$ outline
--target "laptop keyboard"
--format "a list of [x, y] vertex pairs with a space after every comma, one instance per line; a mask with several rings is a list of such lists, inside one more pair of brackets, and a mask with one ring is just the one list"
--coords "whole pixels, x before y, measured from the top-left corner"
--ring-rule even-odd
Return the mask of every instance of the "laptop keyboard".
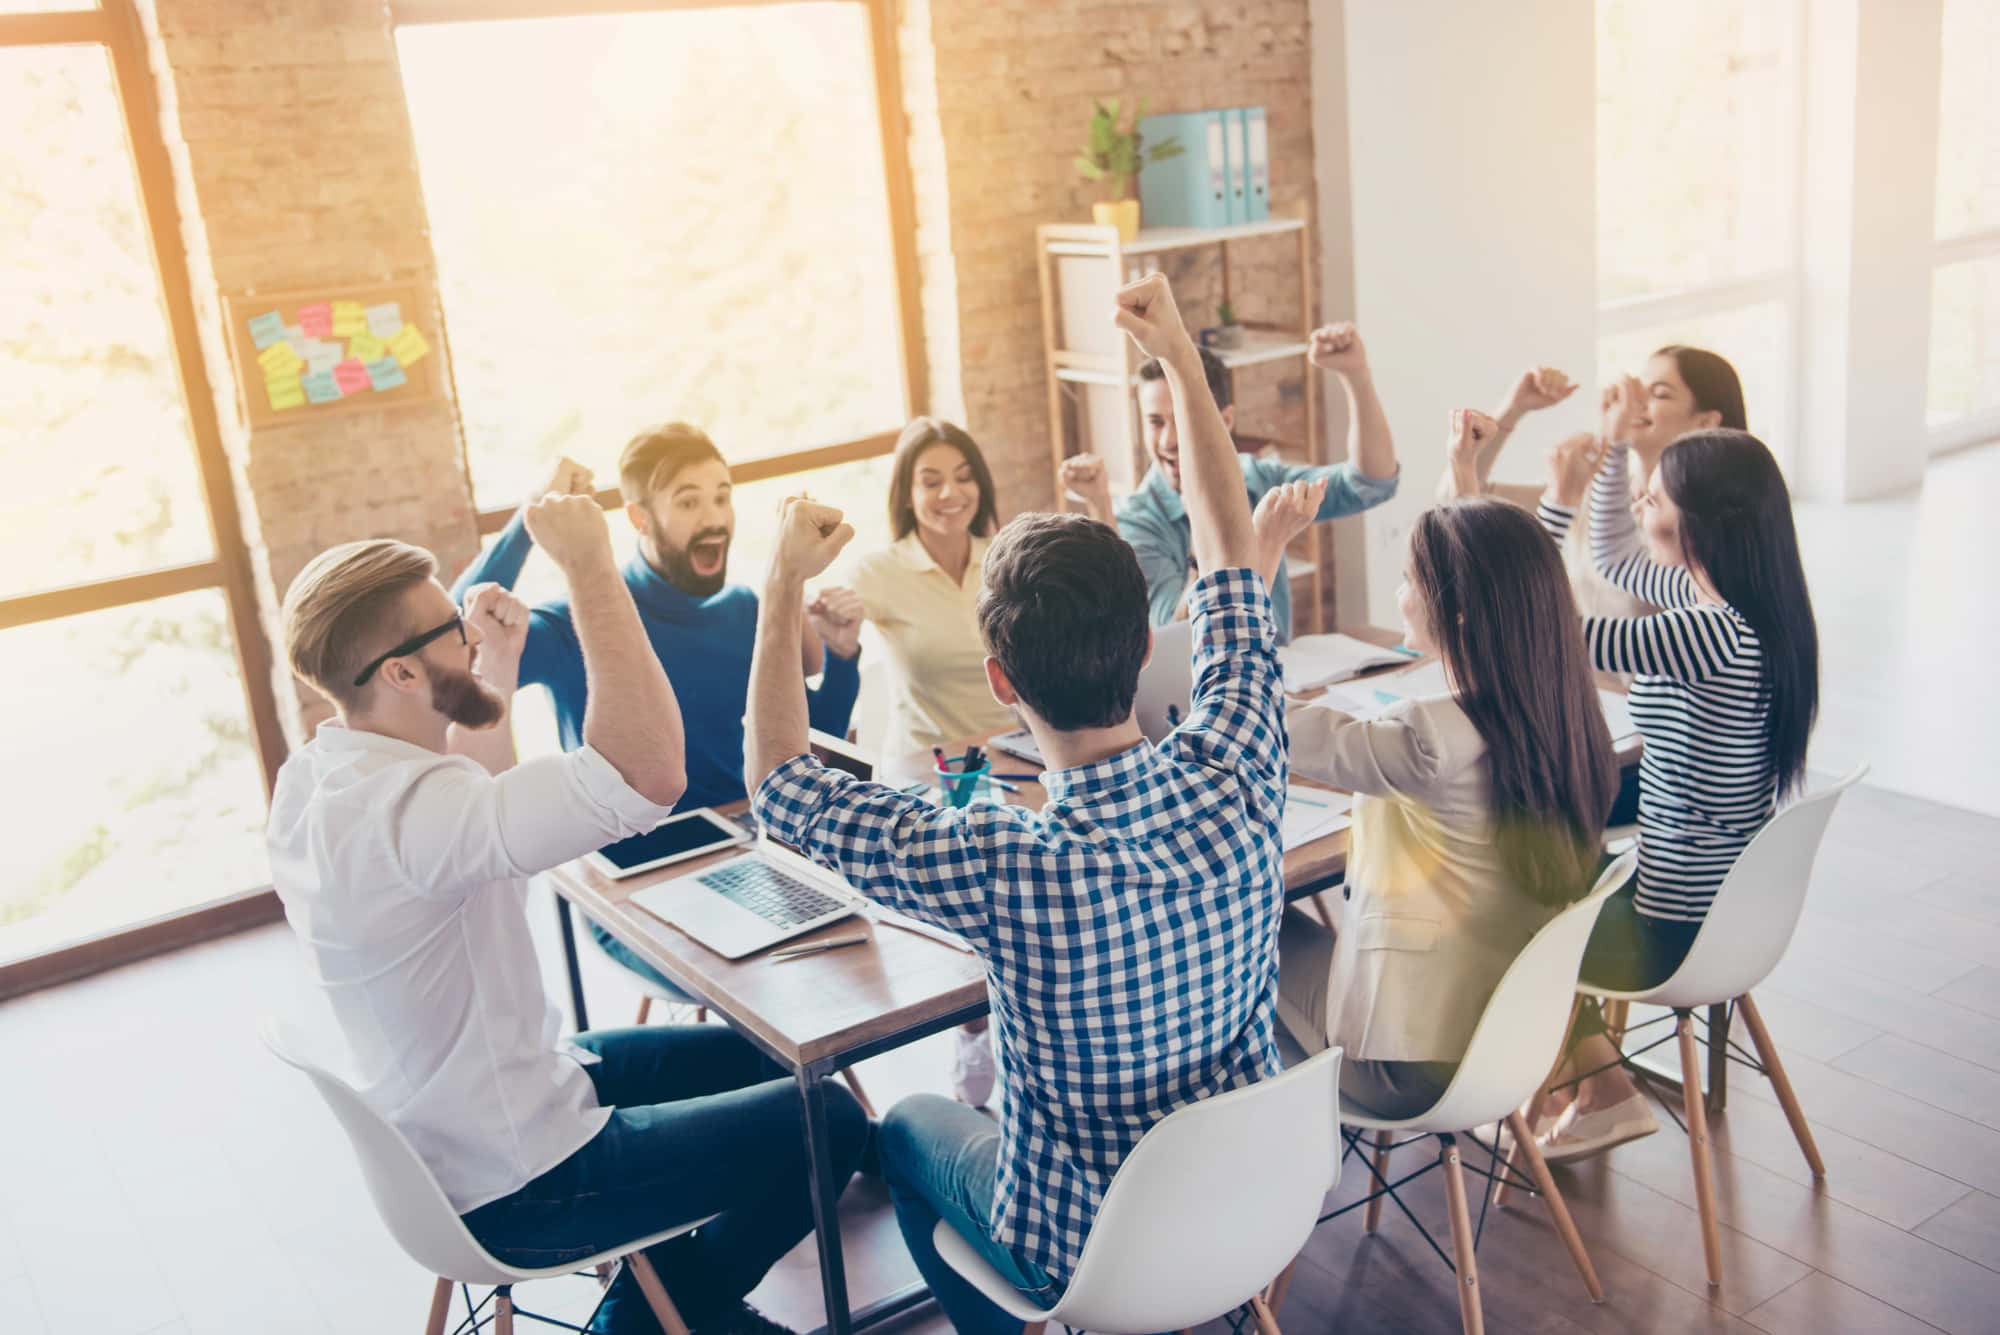
[[751, 912], [781, 929], [849, 908], [847, 904], [812, 885], [756, 859], [741, 859], [697, 876], [698, 881], [731, 902]]

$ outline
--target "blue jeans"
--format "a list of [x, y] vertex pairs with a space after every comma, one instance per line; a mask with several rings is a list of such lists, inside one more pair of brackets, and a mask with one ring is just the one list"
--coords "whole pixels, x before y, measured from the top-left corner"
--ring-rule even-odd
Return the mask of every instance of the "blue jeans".
[[[566, 1264], [675, 1225], [719, 1212], [714, 1222], [646, 1251], [687, 1324], [696, 1328], [734, 1307], [813, 1226], [800, 1100], [792, 1078], [742, 1037], [722, 1026], [696, 1025], [593, 1031], [574, 1040], [603, 1059], [587, 1068], [601, 1104], [615, 1107], [607, 1126], [575, 1153], [521, 1189], [462, 1216], [470, 1231], [496, 1258], [524, 1268]], [[845, 1088], [830, 1082], [824, 1089], [835, 1181], [845, 1185], [861, 1156], [870, 1129], [864, 1112]], [[591, 1329], [616, 1335], [658, 1335], [660, 1328], [628, 1268], [620, 1270]]]
[[1040, 1307], [1052, 1306], [1063, 1290], [1038, 1265], [1019, 1259], [990, 1237], [1001, 1131], [990, 1118], [956, 1101], [922, 1093], [901, 1100], [881, 1122], [878, 1145], [883, 1177], [890, 1190], [901, 1232], [918, 1269], [959, 1335], [1020, 1335], [1023, 1322], [1000, 1309], [941, 1259], [932, 1241], [936, 1222], [944, 1218], [1000, 1273]]
[[592, 938], [612, 960], [646, 980], [650, 984], [666, 992], [683, 1004], [698, 1004], [696, 1000], [661, 974], [632, 950], [595, 921], [586, 917], [585, 922]]

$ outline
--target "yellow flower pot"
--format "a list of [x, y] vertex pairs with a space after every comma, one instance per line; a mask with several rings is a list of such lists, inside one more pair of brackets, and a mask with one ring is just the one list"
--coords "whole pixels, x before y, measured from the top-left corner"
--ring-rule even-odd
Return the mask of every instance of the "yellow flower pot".
[[1114, 201], [1093, 203], [1093, 220], [1099, 225], [1116, 227], [1122, 243], [1130, 243], [1136, 239], [1140, 224], [1140, 205], [1136, 197]]

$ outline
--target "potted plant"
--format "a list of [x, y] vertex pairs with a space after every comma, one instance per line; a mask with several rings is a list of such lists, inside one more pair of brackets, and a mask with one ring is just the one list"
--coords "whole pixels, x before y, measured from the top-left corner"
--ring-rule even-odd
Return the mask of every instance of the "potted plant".
[[1142, 97], [1133, 115], [1130, 129], [1121, 126], [1120, 100], [1094, 101], [1087, 142], [1076, 161], [1080, 171], [1088, 180], [1107, 184], [1112, 198], [1093, 203], [1093, 218], [1098, 224], [1116, 226], [1124, 242], [1134, 240], [1139, 228], [1139, 203], [1135, 193], [1136, 177], [1146, 164], [1174, 157], [1185, 151], [1176, 138], [1167, 139], [1147, 150], [1137, 123], [1145, 115], [1145, 101]]
[[1232, 304], [1225, 299], [1219, 306], [1217, 312], [1218, 326], [1201, 331], [1201, 342], [1205, 346], [1217, 349], [1232, 349], [1241, 345], [1244, 334], [1243, 326], [1238, 323]]

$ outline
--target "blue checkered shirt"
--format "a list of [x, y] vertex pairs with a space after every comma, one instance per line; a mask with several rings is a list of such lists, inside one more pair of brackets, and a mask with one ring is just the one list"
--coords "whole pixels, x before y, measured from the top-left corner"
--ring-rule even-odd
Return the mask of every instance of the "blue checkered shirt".
[[1284, 908], [1280, 830], [1287, 759], [1281, 676], [1268, 595], [1252, 571], [1231, 568], [1203, 576], [1191, 594], [1195, 683], [1189, 719], [1159, 747], [1144, 742], [1109, 759], [1044, 775], [1045, 808], [981, 805], [957, 810], [796, 757], [773, 771], [754, 795], [754, 813], [773, 835], [844, 877], [867, 896], [963, 936], [984, 959], [1007, 1089], [991, 1236], [1066, 1285], [1111, 1177], [1147, 1129], [1179, 1107], [1277, 1073], [1274, 1020], [1278, 931]]

